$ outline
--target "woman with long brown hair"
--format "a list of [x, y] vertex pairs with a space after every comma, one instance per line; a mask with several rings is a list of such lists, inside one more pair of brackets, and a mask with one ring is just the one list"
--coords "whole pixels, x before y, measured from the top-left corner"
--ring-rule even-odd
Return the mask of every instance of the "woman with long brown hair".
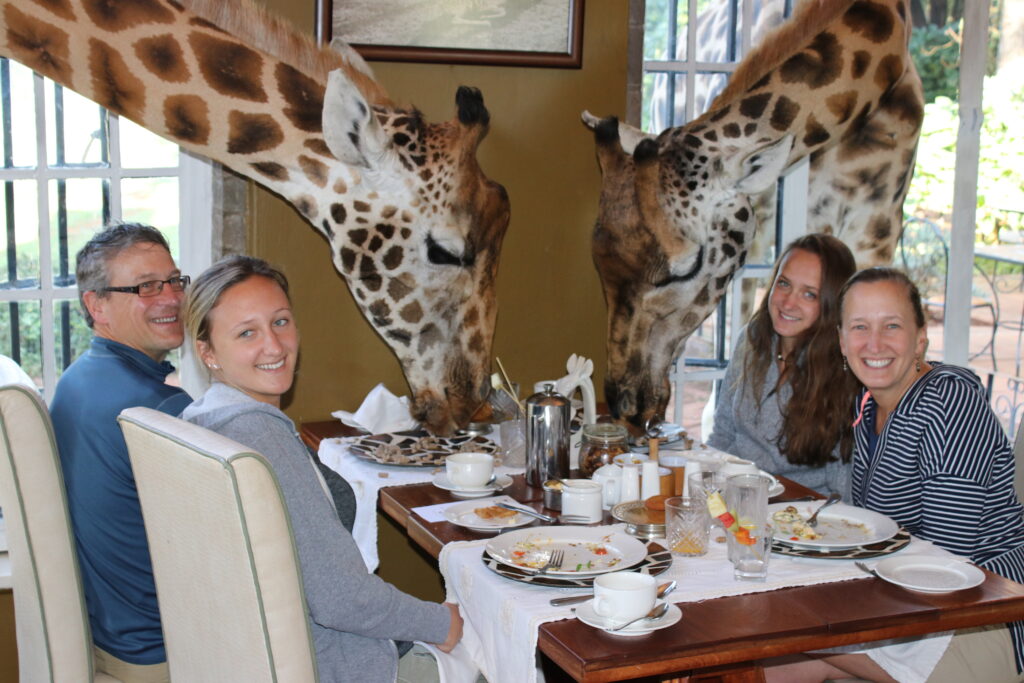
[[742, 331], [722, 385], [709, 446], [753, 461], [764, 470], [787, 477], [819, 492], [850, 493], [849, 463], [853, 447], [850, 424], [858, 384], [852, 375], [845, 371], [836, 333], [839, 317], [838, 295], [844, 283], [857, 269], [851, 252], [839, 239], [823, 234], [808, 234], [790, 243], [774, 265], [770, 288], [748, 325]]

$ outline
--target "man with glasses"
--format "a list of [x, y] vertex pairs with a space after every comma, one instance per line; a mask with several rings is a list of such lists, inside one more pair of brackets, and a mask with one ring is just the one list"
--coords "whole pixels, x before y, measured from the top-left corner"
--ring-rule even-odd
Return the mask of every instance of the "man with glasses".
[[59, 448], [92, 633], [97, 669], [126, 682], [167, 681], [168, 671], [150, 557], [135, 482], [117, 416], [126, 407], [145, 406], [177, 416], [192, 400], [182, 389], [164, 383], [174, 368], [164, 358], [183, 343], [184, 335], [179, 309], [189, 278], [180, 274], [164, 236], [153, 227], [136, 224], [117, 224], [98, 232], [77, 254], [76, 274], [80, 300], [87, 324], [95, 332], [89, 348], [61, 375], [50, 410]]

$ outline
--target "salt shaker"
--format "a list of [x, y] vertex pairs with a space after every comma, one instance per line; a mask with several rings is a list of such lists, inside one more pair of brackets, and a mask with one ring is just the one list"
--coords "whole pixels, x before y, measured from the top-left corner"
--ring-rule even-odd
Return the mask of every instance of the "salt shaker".
[[637, 501], [640, 497], [639, 480], [639, 468], [633, 464], [622, 465], [622, 477], [620, 499], [621, 502]]
[[640, 499], [645, 500], [660, 493], [659, 462], [648, 460], [642, 463], [642, 468], [641, 472], [642, 476], [641, 484]]

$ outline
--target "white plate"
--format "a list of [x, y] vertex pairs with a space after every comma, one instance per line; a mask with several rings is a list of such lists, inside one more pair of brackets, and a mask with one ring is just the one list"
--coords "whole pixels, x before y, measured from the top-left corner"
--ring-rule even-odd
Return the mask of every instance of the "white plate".
[[815, 531], [822, 536], [816, 540], [793, 540], [789, 529], [775, 521], [773, 517], [774, 513], [789, 506], [794, 506], [805, 520], [825, 501], [783, 502], [768, 505], [769, 518], [776, 527], [774, 538], [778, 542], [796, 547], [814, 549], [837, 549], [850, 548], [884, 541], [894, 536], [899, 530], [898, 524], [889, 517], [876, 512], [840, 503], [834, 504], [820, 514]]
[[877, 574], [886, 581], [914, 591], [933, 593], [945, 593], [974, 587], [984, 582], [985, 576], [980, 569], [962, 560], [956, 558], [919, 555], [906, 555], [887, 558], [879, 562], [875, 567]]
[[446, 473], [442, 471], [435, 474], [432, 480], [433, 485], [437, 487], [450, 492], [453, 496], [465, 498], [475, 498], [489, 496], [496, 492], [504, 489], [511, 485], [513, 481], [511, 476], [507, 475], [499, 475], [490, 483], [481, 487], [466, 487], [456, 486], [448, 480]]
[[617, 636], [632, 637], [644, 635], [663, 628], [669, 627], [680, 621], [682, 615], [679, 607], [674, 604], [670, 604], [668, 611], [660, 618], [653, 620], [637, 622], [618, 631], [608, 630], [616, 625], [616, 620], [598, 615], [594, 610], [592, 600], [577, 607], [575, 611], [577, 618], [587, 625], [600, 629]]
[[512, 516], [492, 519], [480, 518], [474, 510], [490, 505], [494, 505], [500, 500], [506, 502], [513, 502], [509, 498], [503, 497], [492, 500], [484, 501], [469, 501], [453, 505], [444, 509], [443, 513], [446, 519], [453, 524], [473, 530], [490, 532], [519, 527], [531, 523], [535, 519], [521, 513], [516, 513]]
[[760, 474], [770, 480], [768, 492], [769, 499], [770, 498], [780, 495], [785, 492], [785, 486], [781, 483], [778, 480], [774, 475], [762, 470]]
[[564, 550], [562, 569], [549, 571], [545, 574], [556, 576], [594, 575], [624, 569], [639, 563], [647, 556], [647, 546], [636, 538], [621, 532], [610, 531], [608, 527], [549, 526], [511, 531], [488, 541], [485, 550], [490, 557], [530, 572], [540, 568], [554, 549]]

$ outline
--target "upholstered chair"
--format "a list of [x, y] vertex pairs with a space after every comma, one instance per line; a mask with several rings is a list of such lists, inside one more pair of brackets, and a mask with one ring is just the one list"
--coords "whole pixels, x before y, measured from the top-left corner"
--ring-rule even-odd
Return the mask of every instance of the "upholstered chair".
[[94, 671], [91, 637], [59, 458], [52, 427], [46, 407], [35, 390], [19, 384], [0, 387], [0, 506], [3, 510], [11, 564], [20, 682], [80, 683], [90, 681], [108, 683], [117, 679]]
[[172, 681], [204, 682], [317, 681], [317, 670], [297, 558], [289, 517], [277, 479], [264, 457], [219, 434], [148, 408], [130, 408], [119, 417], [133, 467], [149, 543]]

